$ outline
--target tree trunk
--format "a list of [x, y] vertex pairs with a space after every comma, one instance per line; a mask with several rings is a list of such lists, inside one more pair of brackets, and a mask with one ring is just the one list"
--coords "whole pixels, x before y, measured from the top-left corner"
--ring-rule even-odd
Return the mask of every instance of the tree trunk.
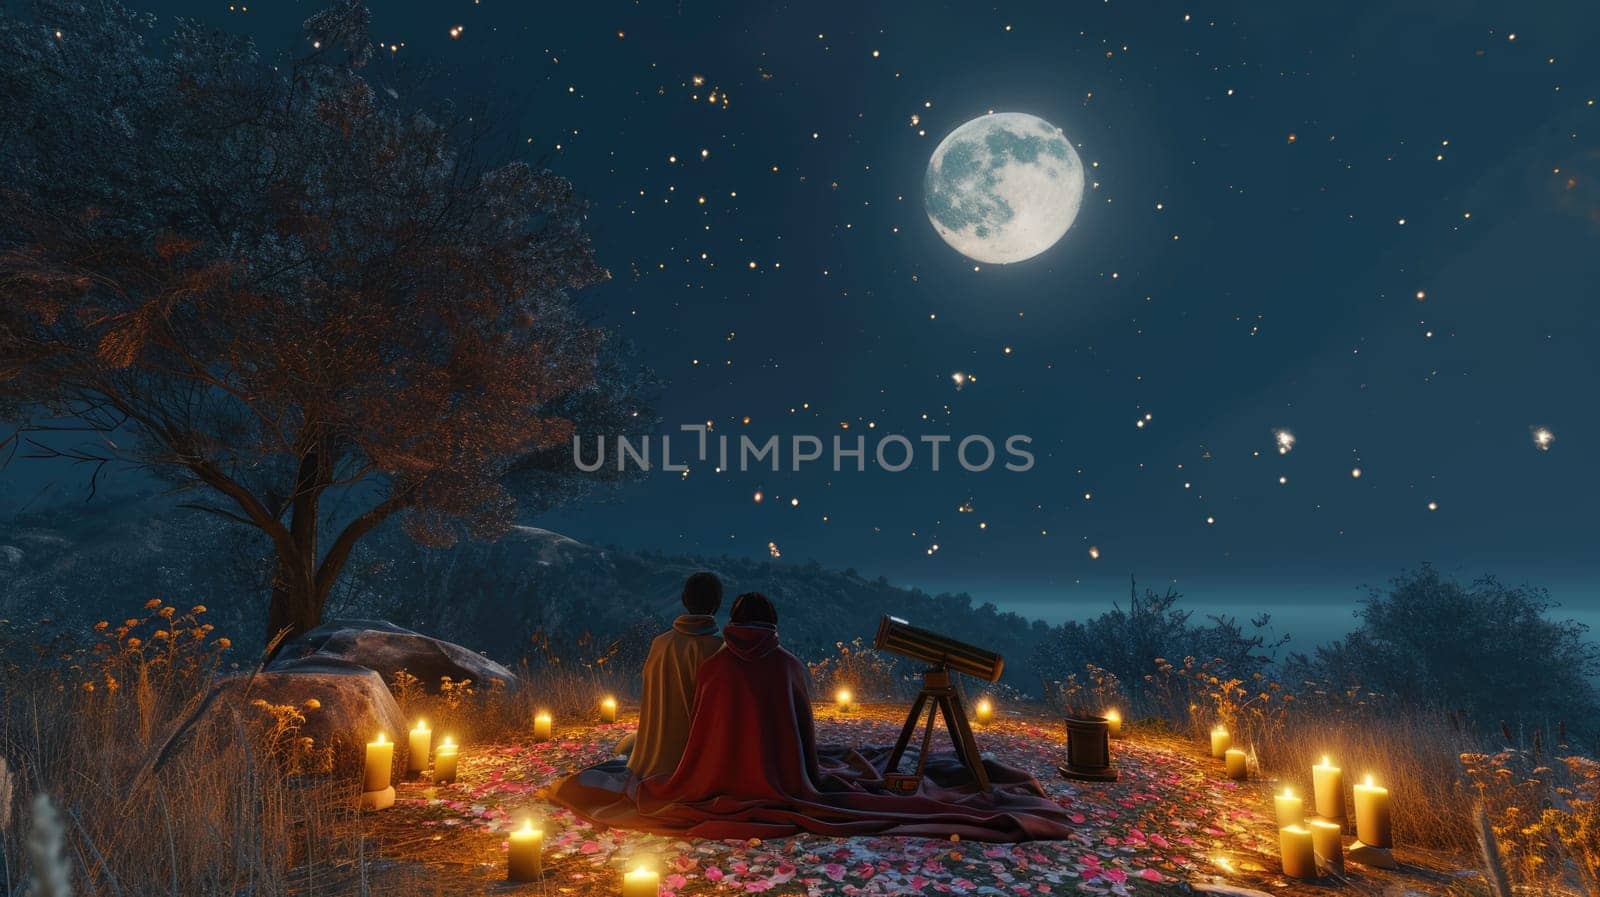
[[271, 649], [274, 656], [282, 644], [318, 626], [321, 622], [322, 606], [311, 584], [296, 581], [297, 577], [287, 577], [281, 570], [273, 584], [268, 610], [266, 638], [269, 645], [283, 632], [285, 637]]
[[320, 497], [325, 486], [324, 454], [311, 447], [301, 455], [296, 478], [296, 487], [290, 507], [288, 530], [294, 549], [288, 556], [280, 549], [269, 608], [266, 637], [269, 645], [282, 634], [280, 645], [320, 625], [326, 592], [319, 587], [316, 569], [319, 552], [318, 531]]

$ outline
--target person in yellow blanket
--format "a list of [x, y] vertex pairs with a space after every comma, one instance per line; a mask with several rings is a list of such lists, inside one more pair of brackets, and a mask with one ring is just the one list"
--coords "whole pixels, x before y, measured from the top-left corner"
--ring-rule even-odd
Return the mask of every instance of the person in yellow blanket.
[[704, 571], [689, 576], [683, 588], [682, 602], [687, 613], [676, 618], [671, 629], [654, 639], [643, 669], [643, 689], [639, 724], [627, 766], [639, 778], [672, 773], [677, 767], [689, 735], [698, 667], [724, 645], [714, 616], [722, 601], [723, 587], [716, 574]]

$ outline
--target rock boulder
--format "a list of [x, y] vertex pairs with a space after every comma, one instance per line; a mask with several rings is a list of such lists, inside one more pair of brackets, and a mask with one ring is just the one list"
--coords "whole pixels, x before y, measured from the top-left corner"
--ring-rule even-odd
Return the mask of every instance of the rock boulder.
[[438, 692], [442, 678], [448, 676], [452, 681], [471, 680], [476, 690], [488, 690], [495, 679], [508, 689], [518, 686], [517, 676], [502, 665], [459, 645], [430, 637], [383, 621], [351, 620], [328, 622], [285, 644], [267, 668], [271, 672], [292, 664], [315, 660], [334, 660], [375, 671], [386, 684], [392, 682], [396, 672], [403, 669], [430, 692]]
[[289, 705], [298, 708], [305, 718], [297, 734], [313, 738], [319, 746], [332, 747], [341, 767], [360, 760], [366, 743], [383, 731], [389, 740], [404, 740], [406, 729], [404, 716], [381, 676], [372, 669], [331, 658], [310, 657], [277, 663], [252, 677], [245, 673], [222, 680], [216, 687], [224, 696], [247, 705], [259, 699], [274, 705]]

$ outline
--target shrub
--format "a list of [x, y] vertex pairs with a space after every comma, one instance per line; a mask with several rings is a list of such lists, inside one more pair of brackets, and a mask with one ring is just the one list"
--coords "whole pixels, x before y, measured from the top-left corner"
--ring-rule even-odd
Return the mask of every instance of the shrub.
[[1587, 628], [1578, 622], [1551, 620], [1545, 615], [1556, 606], [1544, 589], [1527, 586], [1508, 587], [1489, 575], [1465, 585], [1425, 565], [1394, 578], [1388, 591], [1373, 589], [1359, 610], [1362, 626], [1343, 640], [1318, 649], [1313, 656], [1294, 655], [1287, 666], [1291, 677], [1326, 681], [1334, 690], [1354, 689], [1383, 696], [1393, 707], [1451, 710], [1483, 728], [1505, 720], [1518, 729], [1541, 729], [1547, 736], [1562, 723], [1592, 730], [1600, 720], [1600, 702], [1592, 678], [1600, 673], [1600, 648], [1585, 639]]

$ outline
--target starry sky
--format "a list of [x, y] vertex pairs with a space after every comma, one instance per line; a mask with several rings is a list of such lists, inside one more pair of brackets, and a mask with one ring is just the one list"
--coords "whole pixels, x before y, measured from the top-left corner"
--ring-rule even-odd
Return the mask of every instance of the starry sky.
[[[592, 236], [613, 280], [580, 296], [589, 311], [632, 341], [667, 385], [658, 406], [666, 429], [709, 421], [715, 434], [847, 436], [1031, 435], [1037, 463], [1029, 472], [931, 470], [835, 472], [818, 462], [800, 471], [654, 473], [608, 502], [529, 521], [605, 545], [818, 562], [935, 590], [962, 589], [1007, 608], [1058, 619], [1126, 594], [1128, 575], [1239, 614], [1270, 608], [1315, 636], [1345, 626], [1356, 590], [1426, 560], [1465, 577], [1485, 572], [1547, 586], [1570, 611], [1600, 613], [1599, 443], [1600, 345], [1600, 6], [1582, 2], [1178, 3], [542, 3], [374, 2], [374, 37], [387, 45], [374, 67], [437, 66], [440, 95], [489, 96], [526, 153], [569, 177], [592, 204]], [[924, 176], [933, 147], [956, 126], [990, 112], [1029, 112], [1063, 129], [1082, 160], [1087, 182], [1076, 223], [1048, 252], [1014, 265], [976, 265], [940, 240], [924, 211]], [[163, 17], [188, 14], [286, 49], [316, 3], [144, 3]]]

